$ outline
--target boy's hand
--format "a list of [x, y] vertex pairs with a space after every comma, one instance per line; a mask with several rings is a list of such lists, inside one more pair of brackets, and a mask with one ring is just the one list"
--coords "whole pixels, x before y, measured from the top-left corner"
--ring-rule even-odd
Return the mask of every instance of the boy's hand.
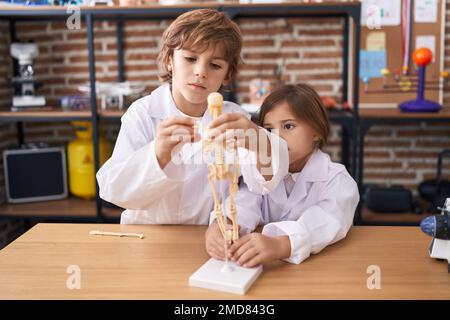
[[175, 147], [180, 147], [184, 144], [199, 141], [200, 139], [200, 135], [194, 131], [194, 125], [195, 123], [193, 119], [185, 117], [179, 117], [175, 116], [166, 119], [158, 124], [157, 128], [156, 143], [156, 156], [161, 168], [164, 168], [172, 158], [172, 152]]
[[230, 247], [229, 253], [229, 257], [239, 265], [245, 267], [253, 267], [262, 264], [281, 259], [288, 258], [291, 254], [290, 240], [288, 236], [272, 237], [266, 236], [259, 233], [250, 233], [239, 239]]
[[[224, 239], [220, 230], [217, 220], [214, 220], [208, 228], [205, 234], [205, 240], [206, 250], [209, 255], [214, 258], [220, 260], [225, 260], [225, 254]], [[232, 226], [229, 222], [226, 225], [226, 230], [232, 230]]]
[[271, 144], [269, 139], [266, 134], [264, 129], [259, 127], [245, 116], [244, 114], [238, 113], [224, 113], [209, 124], [208, 139], [217, 141], [218, 143], [225, 141], [228, 146], [233, 147], [235, 142], [238, 147], [243, 147], [248, 150], [258, 153], [256, 166], [259, 172], [262, 174], [266, 181], [272, 180], [273, 171], [270, 163], [261, 163], [261, 159], [271, 158]]

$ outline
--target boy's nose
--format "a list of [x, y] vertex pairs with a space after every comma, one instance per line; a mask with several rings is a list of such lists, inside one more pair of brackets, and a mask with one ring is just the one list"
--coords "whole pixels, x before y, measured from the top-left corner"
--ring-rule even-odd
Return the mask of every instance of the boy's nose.
[[197, 65], [194, 71], [196, 76], [200, 78], [206, 78], [207, 73], [206, 72], [206, 68], [204, 66], [198, 65]]

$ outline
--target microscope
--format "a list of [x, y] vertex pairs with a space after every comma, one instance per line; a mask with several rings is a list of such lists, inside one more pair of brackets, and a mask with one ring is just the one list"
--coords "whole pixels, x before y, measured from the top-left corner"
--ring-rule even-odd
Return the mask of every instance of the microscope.
[[12, 104], [12, 110], [15, 111], [36, 107], [43, 107], [46, 103], [45, 97], [35, 95], [35, 90], [41, 85], [34, 76], [33, 60], [38, 54], [38, 48], [36, 44], [32, 43], [12, 43], [11, 46], [10, 52], [13, 58], [17, 59], [18, 63], [18, 75], [12, 79], [15, 86], [15, 93]]
[[447, 198], [445, 202], [444, 207], [440, 209], [442, 210], [441, 215], [434, 216], [430, 216], [422, 220], [420, 225], [422, 230], [425, 234], [430, 235], [433, 239], [429, 248], [430, 257], [440, 260], [447, 260], [448, 270], [450, 274], [450, 198]]

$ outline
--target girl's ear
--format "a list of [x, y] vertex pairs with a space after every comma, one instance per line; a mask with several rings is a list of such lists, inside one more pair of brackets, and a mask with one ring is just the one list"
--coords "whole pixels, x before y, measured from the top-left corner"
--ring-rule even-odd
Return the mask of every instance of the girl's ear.
[[232, 81], [231, 80], [231, 75], [228, 73], [224, 80], [222, 81], [222, 85], [225, 86], [230, 86]]
[[313, 141], [316, 142], [320, 140], [320, 137], [317, 133], [313, 133]]
[[321, 138], [319, 134], [315, 133], [313, 135], [313, 144], [315, 148], [320, 148], [322, 138]]

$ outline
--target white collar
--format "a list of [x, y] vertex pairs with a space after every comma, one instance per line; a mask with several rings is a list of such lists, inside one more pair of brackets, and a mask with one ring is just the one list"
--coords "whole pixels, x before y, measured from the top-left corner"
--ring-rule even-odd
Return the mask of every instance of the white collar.
[[322, 152], [319, 148], [312, 153], [304, 167], [300, 172], [288, 173], [288, 175], [291, 175], [293, 180], [296, 182], [299, 178], [305, 181], [310, 181], [310, 182], [327, 180], [328, 176], [328, 165], [330, 160], [328, 155]]

